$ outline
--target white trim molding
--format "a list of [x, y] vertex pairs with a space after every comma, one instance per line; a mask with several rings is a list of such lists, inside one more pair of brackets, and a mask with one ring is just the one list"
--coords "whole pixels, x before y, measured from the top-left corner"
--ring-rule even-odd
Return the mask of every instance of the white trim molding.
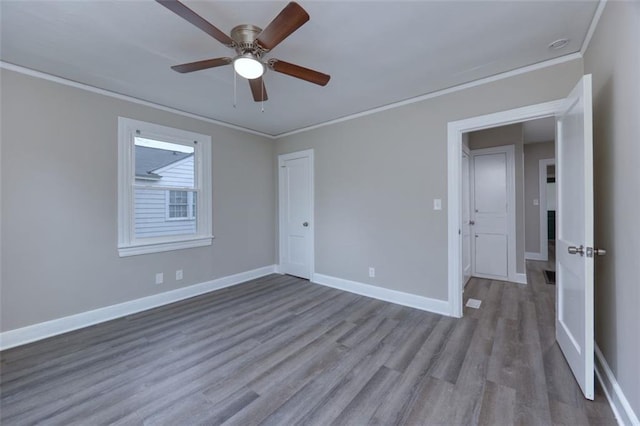
[[539, 250], [540, 256], [540, 260], [548, 261], [548, 221], [547, 184], [547, 169], [549, 165], [556, 165], [555, 158], [550, 159], [540, 159], [539, 163], [539, 232], [540, 246]]
[[545, 261], [548, 260], [543, 258], [543, 254], [534, 252], [525, 252], [525, 260]]
[[376, 286], [321, 274], [314, 273], [314, 283], [380, 300], [405, 306], [417, 309], [447, 316], [451, 316], [451, 310], [448, 302], [443, 300], [429, 298], [399, 291]]
[[584, 55], [589, 45], [605, 7], [608, 0], [599, 0], [599, 3], [594, 14], [586, 35], [584, 39], [579, 53], [581, 57]]
[[[8, 70], [96, 93], [173, 113], [230, 128], [274, 140], [299, 133], [338, 123], [355, 119], [387, 110], [392, 109], [419, 102], [508, 78], [582, 58], [582, 52], [573, 53], [501, 73], [458, 85], [378, 107], [308, 126], [277, 134], [269, 134], [207, 117], [191, 113], [118, 93], [95, 87], [24, 67], [6, 62], [0, 61], [0, 67]], [[602, 3], [597, 10], [591, 25], [595, 30], [595, 26], [604, 6]], [[587, 39], [581, 48], [586, 49]], [[590, 27], [589, 39], [593, 31]]]
[[461, 219], [461, 208], [460, 204], [461, 184], [462, 137], [463, 133], [516, 123], [529, 120], [553, 116], [561, 110], [564, 99], [514, 109], [451, 122], [448, 123], [447, 155], [448, 217], [448, 298], [451, 310], [450, 316], [461, 317], [463, 313], [462, 300], [461, 270], [462, 256], [461, 240], [459, 235]]
[[[211, 245], [212, 239], [212, 220], [211, 172], [212, 165], [211, 148], [211, 136], [184, 130], [122, 117], [118, 117], [118, 252], [121, 257]], [[136, 217], [135, 213], [136, 193], [137, 189], [155, 189], [163, 191], [179, 190], [196, 192], [198, 196], [195, 233], [182, 235], [168, 236], [138, 237], [136, 233]], [[194, 184], [187, 187], [172, 187], [139, 185], [136, 180], [135, 171], [135, 150], [137, 136], [159, 141], [170, 142], [174, 145], [182, 145], [190, 149], [194, 156]]]
[[5, 69], [25, 75], [88, 91], [94, 93], [137, 104], [191, 118], [247, 133], [271, 139], [276, 139], [275, 136], [236, 125], [174, 108], [111, 91], [49, 74], [6, 62], [0, 60], [0, 69]]
[[640, 421], [638, 416], [632, 408], [628, 400], [624, 394], [598, 345], [594, 343], [595, 355], [595, 372], [615, 416], [620, 425], [640, 426]]
[[556, 65], [583, 58], [579, 51], [571, 54], [540, 62], [534, 64], [491, 76], [425, 94], [360, 112], [324, 122], [275, 135], [274, 138], [276, 139], [312, 130], [326, 126], [355, 119], [387, 110], [396, 108], [464, 90], [508, 78]]
[[527, 284], [527, 277], [526, 273], [515, 273], [514, 276], [514, 282], [518, 283], [519, 284]]
[[276, 265], [270, 265], [252, 270], [169, 291], [85, 312], [32, 325], [0, 333], [0, 350], [4, 350], [104, 322], [172, 303], [189, 298], [239, 284], [271, 274], [276, 272]]

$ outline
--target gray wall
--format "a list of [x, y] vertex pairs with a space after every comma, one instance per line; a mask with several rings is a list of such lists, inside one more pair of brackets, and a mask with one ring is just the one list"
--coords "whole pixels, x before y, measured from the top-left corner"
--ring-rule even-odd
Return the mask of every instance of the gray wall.
[[525, 273], [526, 268], [525, 261], [525, 235], [524, 212], [524, 187], [523, 144], [524, 132], [522, 122], [510, 125], [497, 127], [469, 133], [469, 148], [474, 150], [509, 145], [514, 145], [515, 176], [516, 222], [516, 272], [521, 273]]
[[525, 208], [525, 251], [532, 253], [540, 253], [540, 205], [534, 205], [534, 199], [539, 199], [539, 160], [544, 159], [553, 159], [555, 156], [555, 145], [553, 141], [547, 142], [524, 144], [524, 186]]
[[[3, 70], [0, 75], [2, 96], [1, 162], [2, 206], [2, 282], [1, 329], [5, 331], [138, 298], [272, 264], [275, 260], [275, 181], [273, 164], [274, 146], [271, 140], [117, 99]], [[118, 257], [117, 247], [117, 116], [122, 116], [212, 135], [213, 229], [215, 237], [213, 246], [122, 258]], [[164, 272], [165, 284], [155, 286], [154, 281], [155, 272]], [[175, 282], [175, 269], [184, 269], [184, 280]]]
[[640, 417], [640, 334], [639, 329], [640, 319], [640, 229], [638, 222], [640, 207], [640, 85], [637, 80], [640, 75], [640, 2], [610, 2], [606, 4], [604, 11], [585, 56], [585, 72], [593, 74], [594, 103], [595, 221], [595, 242], [608, 250], [608, 256], [596, 258], [596, 341], [636, 414]]
[[[277, 141], [277, 153], [286, 153], [311, 148], [315, 148], [315, 168], [316, 272], [340, 278], [347, 279], [442, 300], [447, 300], [447, 178], [447, 122], [561, 98], [567, 95], [582, 74], [582, 61], [576, 60], [412, 104], [282, 138]], [[443, 211], [433, 211], [433, 198], [442, 198]], [[376, 278], [368, 278], [368, 266], [376, 267]]]

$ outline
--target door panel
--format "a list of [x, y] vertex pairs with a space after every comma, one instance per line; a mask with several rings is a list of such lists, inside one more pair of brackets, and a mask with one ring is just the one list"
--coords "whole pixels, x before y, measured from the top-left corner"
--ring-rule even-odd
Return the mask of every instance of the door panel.
[[[593, 276], [594, 260], [589, 249], [593, 247], [593, 185], [591, 75], [583, 77], [566, 100], [564, 110], [558, 117], [557, 128], [556, 161], [557, 160], [556, 180], [558, 205], [557, 211], [556, 292], [556, 339], [586, 398], [594, 399], [594, 391]], [[570, 247], [582, 248], [583, 253], [570, 254]]]
[[507, 259], [508, 255], [507, 248], [507, 236], [496, 234], [478, 234], [476, 240], [475, 249], [476, 267], [476, 273], [484, 275], [501, 276], [505, 276], [508, 274]]
[[311, 216], [312, 218], [312, 163], [311, 158], [307, 155], [288, 154], [279, 158], [280, 171], [280, 247], [280, 264], [281, 272], [304, 278], [310, 279], [313, 250]]
[[508, 181], [511, 177], [509, 170], [509, 160], [508, 153], [514, 147], [502, 147], [471, 151], [472, 171], [472, 219], [475, 223], [472, 227], [472, 246], [473, 257], [472, 264], [473, 274], [482, 277], [507, 280], [509, 275], [509, 205], [509, 188]]
[[475, 178], [475, 206], [476, 212], [481, 214], [496, 213], [503, 215], [506, 214], [507, 195], [506, 176], [507, 169], [506, 158], [506, 154], [502, 153], [496, 154], [474, 156]]

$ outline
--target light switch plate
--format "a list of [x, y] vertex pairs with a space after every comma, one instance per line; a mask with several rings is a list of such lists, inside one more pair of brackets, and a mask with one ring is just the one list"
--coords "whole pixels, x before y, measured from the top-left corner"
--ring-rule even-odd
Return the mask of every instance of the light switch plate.
[[434, 210], [441, 210], [442, 208], [442, 203], [441, 199], [434, 199], [433, 202], [433, 206]]

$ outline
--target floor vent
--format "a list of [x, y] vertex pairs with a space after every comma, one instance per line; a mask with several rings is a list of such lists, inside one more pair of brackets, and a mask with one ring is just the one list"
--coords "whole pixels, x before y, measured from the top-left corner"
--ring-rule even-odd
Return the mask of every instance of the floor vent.
[[468, 298], [466, 305], [464, 306], [476, 309], [479, 309], [482, 302], [479, 300], [470, 298], [469, 300]]
[[546, 284], [555, 285], [556, 283], [555, 271], [545, 270], [544, 271], [544, 276]]

